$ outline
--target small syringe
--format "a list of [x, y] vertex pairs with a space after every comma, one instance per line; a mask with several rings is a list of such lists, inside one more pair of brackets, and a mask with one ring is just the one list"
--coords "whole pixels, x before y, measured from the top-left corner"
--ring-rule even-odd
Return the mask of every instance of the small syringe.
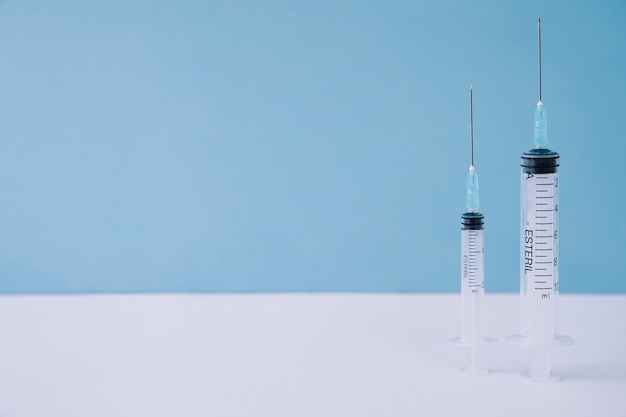
[[461, 371], [473, 375], [483, 375], [488, 373], [487, 369], [480, 367], [478, 359], [478, 348], [482, 346], [495, 343], [495, 339], [483, 337], [483, 325], [481, 317], [484, 292], [484, 217], [479, 211], [479, 191], [478, 176], [474, 164], [473, 139], [473, 95], [472, 90], [470, 86], [470, 165], [467, 179], [466, 206], [467, 211], [461, 215], [461, 319], [461, 338], [450, 339], [450, 343], [466, 347], [469, 355], [468, 364]]

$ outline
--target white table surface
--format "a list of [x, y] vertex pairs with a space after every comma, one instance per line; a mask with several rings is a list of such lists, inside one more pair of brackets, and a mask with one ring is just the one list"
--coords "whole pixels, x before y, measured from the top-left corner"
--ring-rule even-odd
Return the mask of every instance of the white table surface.
[[[508, 416], [626, 416], [626, 295], [612, 296], [562, 295], [560, 299], [561, 331], [577, 340], [572, 346], [553, 349], [553, 368], [563, 379], [555, 384], [528, 383], [517, 375], [528, 366], [528, 350], [501, 343], [484, 351], [482, 360], [493, 371], [485, 377], [468, 377], [457, 370], [466, 362], [463, 349], [447, 345], [447, 339], [460, 334], [459, 295], [319, 294], [251, 295], [162, 295], [2, 296], [0, 302], [0, 416], [84, 417], [93, 416], [289, 416], [457, 416], [461, 415]], [[487, 333], [499, 339], [518, 330], [518, 298], [514, 295], [488, 295], [485, 301]]]

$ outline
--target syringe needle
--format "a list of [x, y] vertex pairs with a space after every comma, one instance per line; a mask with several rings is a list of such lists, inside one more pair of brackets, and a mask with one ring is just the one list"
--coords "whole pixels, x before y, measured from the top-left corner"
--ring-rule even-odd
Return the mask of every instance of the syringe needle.
[[470, 164], [467, 182], [466, 207], [469, 213], [478, 213], [479, 207], [479, 190], [478, 177], [474, 165], [473, 138], [473, 90], [471, 85], [470, 88], [470, 150], [471, 162]]
[[542, 94], [541, 73], [541, 26], [540, 17], [538, 17], [538, 81], [539, 99], [540, 103], [542, 100]]
[[542, 99], [542, 88], [541, 65], [541, 27], [540, 18], [538, 17], [537, 35], [538, 45], [538, 85], [539, 99], [536, 110], [535, 115], [534, 143], [536, 149], [543, 148], [547, 148], [548, 144], [547, 131], [547, 115]]
[[473, 99], [472, 86], [470, 86], [470, 142], [471, 162], [471, 166], [475, 165], [474, 164], [473, 140]]

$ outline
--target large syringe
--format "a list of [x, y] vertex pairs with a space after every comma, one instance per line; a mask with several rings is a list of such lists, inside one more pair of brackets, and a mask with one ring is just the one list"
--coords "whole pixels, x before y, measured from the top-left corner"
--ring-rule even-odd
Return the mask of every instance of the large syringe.
[[478, 360], [478, 348], [483, 345], [495, 343], [495, 339], [484, 337], [481, 313], [484, 295], [484, 217], [479, 211], [479, 189], [478, 178], [474, 163], [473, 140], [473, 100], [472, 89], [470, 86], [470, 165], [467, 179], [466, 200], [466, 211], [461, 217], [461, 338], [451, 339], [451, 343], [459, 345], [467, 348], [469, 357], [468, 364], [461, 370], [472, 375], [483, 375], [489, 372], [481, 367]]
[[541, 96], [541, 27], [538, 19], [538, 52], [539, 98], [535, 115], [534, 148], [521, 155], [520, 261], [521, 330], [521, 334], [507, 338], [511, 342], [525, 345], [532, 348], [530, 371], [524, 374], [532, 380], [549, 382], [559, 380], [550, 370], [550, 347], [570, 344], [574, 341], [567, 336], [559, 335], [557, 329], [559, 282], [559, 178], [558, 174], [559, 154], [548, 148], [546, 111]]

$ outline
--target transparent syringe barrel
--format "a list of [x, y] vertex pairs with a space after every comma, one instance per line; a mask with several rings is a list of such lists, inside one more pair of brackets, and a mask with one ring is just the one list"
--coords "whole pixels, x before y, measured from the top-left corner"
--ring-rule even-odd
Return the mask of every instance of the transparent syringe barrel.
[[463, 344], [470, 346], [475, 346], [483, 342], [483, 333], [481, 316], [482, 300], [484, 296], [484, 244], [483, 215], [479, 213], [464, 213], [462, 217], [461, 240], [461, 292], [462, 314], [462, 326], [461, 339]]
[[559, 223], [558, 219], [559, 207], [559, 181], [557, 169], [559, 164], [559, 154], [546, 149], [535, 149], [522, 154], [521, 182], [520, 279], [522, 334], [529, 345], [537, 347], [550, 346], [556, 333], [557, 303], [559, 284]]

